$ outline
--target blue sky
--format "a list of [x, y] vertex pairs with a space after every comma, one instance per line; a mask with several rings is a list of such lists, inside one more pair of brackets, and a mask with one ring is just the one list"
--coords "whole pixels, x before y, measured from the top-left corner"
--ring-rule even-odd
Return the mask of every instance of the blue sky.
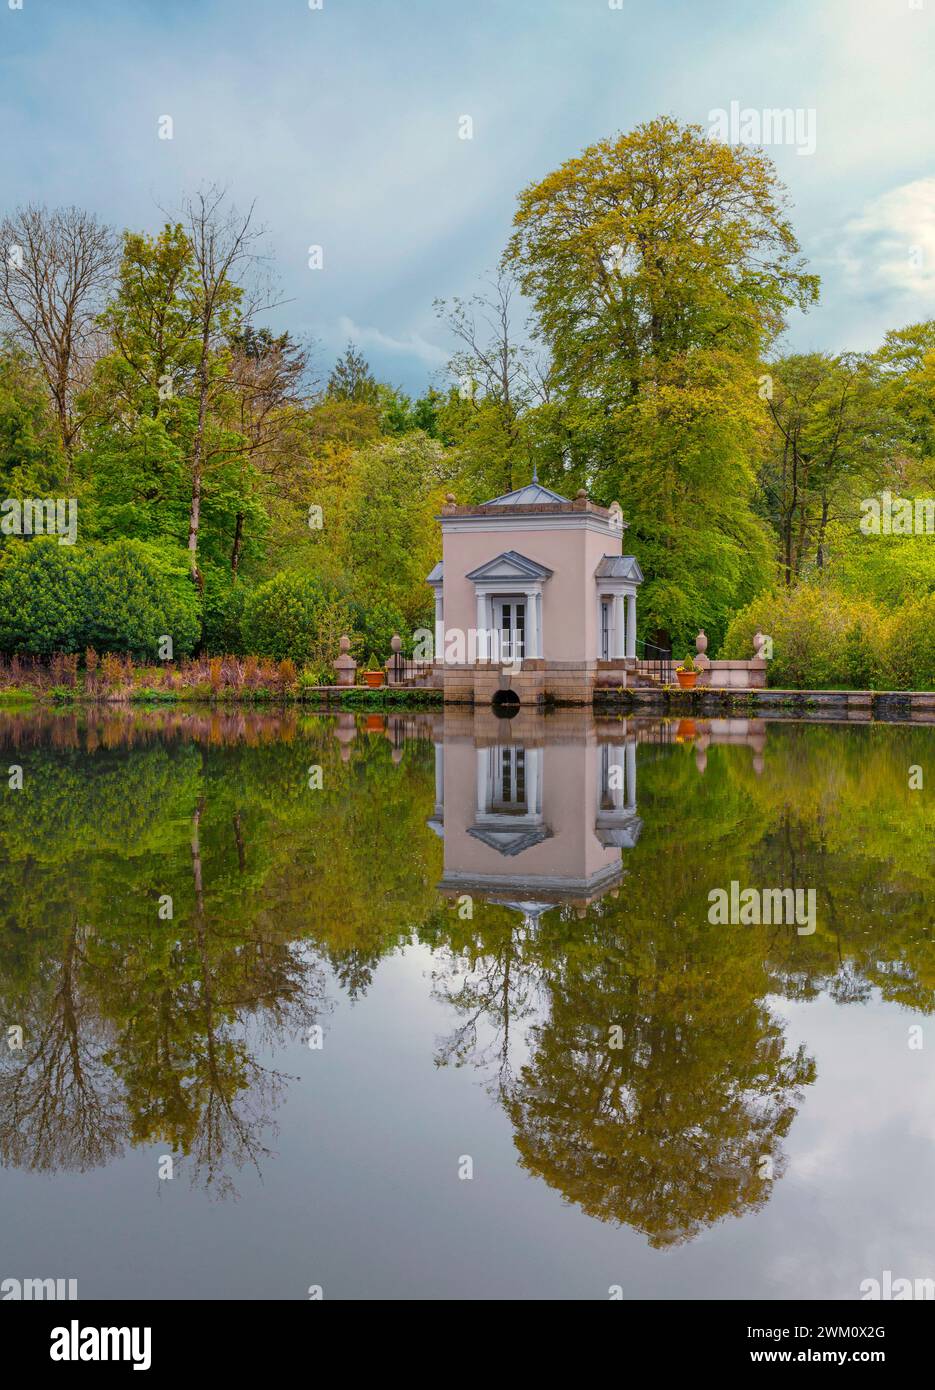
[[[255, 198], [288, 303], [271, 320], [320, 339], [323, 369], [352, 336], [382, 377], [417, 392], [438, 372], [452, 347], [432, 311], [433, 298], [469, 293], [503, 248], [519, 189], [595, 140], [664, 112], [708, 126], [711, 111], [731, 106], [815, 110], [816, 149], [808, 156], [780, 143], [768, 149], [791, 193], [793, 223], [823, 285], [821, 306], [790, 324], [790, 347], [872, 348], [886, 329], [935, 315], [935, 0], [506, 0], [323, 0], [319, 10], [300, 0], [23, 0], [0, 0], [0, 203], [79, 203], [120, 227], [157, 228], [163, 208], [206, 181], [224, 182], [242, 206]], [[173, 139], [159, 140], [156, 123], [165, 114], [173, 119]], [[308, 247], [323, 246], [324, 269], [308, 269]], [[458, 139], [461, 116], [472, 116], [473, 140]]]

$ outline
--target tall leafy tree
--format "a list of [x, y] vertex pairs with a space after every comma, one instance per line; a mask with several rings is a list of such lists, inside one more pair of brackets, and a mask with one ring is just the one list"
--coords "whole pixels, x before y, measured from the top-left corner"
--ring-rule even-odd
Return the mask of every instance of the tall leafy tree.
[[197, 333], [198, 350], [195, 379], [196, 418], [190, 458], [191, 490], [187, 543], [193, 579], [200, 591], [205, 586], [198, 560], [199, 535], [205, 474], [209, 463], [208, 444], [210, 425], [210, 410], [218, 393], [224, 390], [229, 367], [229, 347], [232, 337], [248, 326], [259, 307], [258, 299], [246, 296], [239, 279], [252, 267], [259, 230], [253, 226], [253, 209], [242, 215], [225, 203], [225, 191], [212, 186], [190, 198], [185, 209], [187, 235], [191, 244], [194, 267], [194, 290], [190, 300]]
[[0, 497], [53, 496], [64, 481], [65, 469], [60, 439], [42, 375], [25, 351], [10, 342], [0, 353]]
[[532, 406], [548, 399], [549, 375], [547, 366], [521, 337], [515, 322], [519, 287], [514, 271], [502, 263], [495, 275], [467, 299], [455, 296], [449, 303], [438, 299], [434, 307], [458, 346], [447, 366], [455, 385], [443, 416], [445, 430], [458, 449], [475, 498], [508, 491], [529, 479], [531, 456], [525, 417]]
[[809, 306], [817, 296], [817, 277], [807, 274], [792, 227], [785, 214], [786, 196], [769, 160], [760, 150], [713, 141], [702, 128], [663, 117], [639, 126], [631, 133], [599, 142], [520, 194], [507, 260], [519, 270], [523, 290], [533, 300], [541, 333], [552, 349], [557, 372], [567, 383], [588, 391], [598, 388], [609, 402], [644, 389], [650, 363], [703, 347], [754, 355], [763, 350], [782, 327], [788, 308]]
[[[554, 379], [570, 406], [575, 429], [585, 431], [588, 484], [607, 502], [619, 494], [636, 548], [650, 547], [649, 583], [643, 593], [643, 626], [686, 641], [699, 620], [722, 630], [728, 608], [769, 572], [765, 532], [751, 511], [757, 441], [756, 367], [792, 307], [806, 308], [817, 296], [817, 279], [806, 272], [786, 210], [784, 189], [762, 151], [715, 142], [700, 128], [663, 117], [596, 144], [522, 192], [506, 257], [534, 307], [538, 332], [552, 354]], [[719, 576], [722, 582], [714, 594], [708, 580]]]
[[771, 368], [767, 406], [771, 427], [760, 477], [765, 507], [778, 536], [778, 563], [783, 584], [792, 585], [808, 566], [824, 569], [829, 525], [847, 518], [856, 530], [859, 516], [859, 499], [880, 480], [897, 441], [894, 422], [881, 396], [871, 360], [856, 354], [829, 355], [815, 353], [782, 357]]
[[[238, 453], [242, 489], [247, 498], [266, 503], [276, 495], [302, 502], [305, 447], [304, 413], [308, 398], [309, 351], [286, 333], [278, 335], [249, 325], [231, 341], [230, 390], [227, 396], [230, 427], [240, 442]], [[245, 541], [248, 507], [247, 499], [237, 510], [230, 554], [230, 571], [235, 580], [238, 574]]]

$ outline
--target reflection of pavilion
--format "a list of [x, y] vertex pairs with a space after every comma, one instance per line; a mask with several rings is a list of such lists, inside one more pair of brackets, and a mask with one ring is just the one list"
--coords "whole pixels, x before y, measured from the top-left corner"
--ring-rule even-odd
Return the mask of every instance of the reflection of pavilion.
[[623, 852], [635, 848], [643, 826], [637, 811], [637, 747], [638, 743], [692, 744], [698, 772], [704, 773], [709, 745], [740, 744], [752, 748], [754, 772], [762, 773], [767, 733], [763, 720], [738, 719], [662, 721], [548, 717], [522, 711], [515, 719], [499, 719], [491, 710], [448, 708], [431, 729], [435, 746], [435, 809], [428, 823], [445, 842], [441, 892], [452, 898], [467, 894], [517, 909], [529, 923], [554, 905], [569, 905], [581, 912], [607, 892], [614, 893], [624, 873]]
[[511, 721], [446, 712], [444, 740], [435, 742], [436, 776], [436, 811], [429, 823], [445, 839], [444, 873], [439, 890], [451, 897], [469, 894], [519, 910], [529, 923], [553, 905], [567, 904], [581, 910], [617, 886], [623, 874], [622, 850], [635, 846], [642, 826], [636, 811], [636, 738], [615, 725], [614, 742], [600, 741], [591, 722], [553, 731], [523, 718]]

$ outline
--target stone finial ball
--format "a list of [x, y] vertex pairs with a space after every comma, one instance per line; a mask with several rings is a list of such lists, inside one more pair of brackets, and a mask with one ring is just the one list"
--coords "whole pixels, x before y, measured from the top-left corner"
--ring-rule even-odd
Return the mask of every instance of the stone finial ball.
[[342, 635], [339, 644], [340, 650], [343, 655], [350, 651], [351, 639], [346, 635]]
[[391, 640], [391, 649], [394, 653], [398, 653], [401, 649], [401, 639], [399, 635], [394, 635]]
[[588, 500], [588, 495], [587, 490], [584, 488], [579, 488], [576, 494], [576, 500]]
[[451, 492], [446, 493], [446, 503], [449, 505], [456, 505], [456, 496]]

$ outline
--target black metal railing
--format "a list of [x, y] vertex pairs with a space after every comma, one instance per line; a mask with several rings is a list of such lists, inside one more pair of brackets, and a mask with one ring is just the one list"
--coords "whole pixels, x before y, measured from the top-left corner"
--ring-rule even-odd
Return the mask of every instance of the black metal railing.
[[675, 680], [675, 663], [670, 650], [647, 641], [638, 639], [636, 643], [639, 670], [653, 678], [663, 685], [673, 684]]

